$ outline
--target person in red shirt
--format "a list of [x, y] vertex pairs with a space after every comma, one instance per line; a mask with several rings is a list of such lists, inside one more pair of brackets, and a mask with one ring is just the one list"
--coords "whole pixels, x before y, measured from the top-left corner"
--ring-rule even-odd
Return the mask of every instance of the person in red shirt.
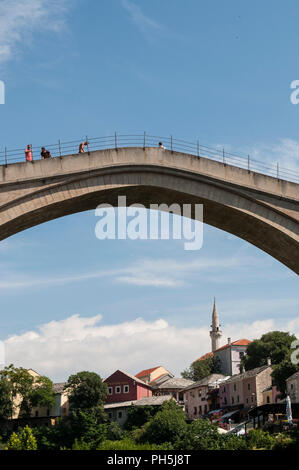
[[26, 161], [30, 161], [31, 162], [33, 161], [32, 154], [32, 147], [31, 145], [27, 145], [26, 149], [25, 150], [25, 155]]

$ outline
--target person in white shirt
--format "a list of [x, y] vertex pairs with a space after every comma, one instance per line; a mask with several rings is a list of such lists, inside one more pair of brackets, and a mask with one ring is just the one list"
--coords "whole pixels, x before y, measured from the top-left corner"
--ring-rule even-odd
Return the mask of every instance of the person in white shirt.
[[158, 146], [159, 144], [159, 148], [163, 149], [167, 149], [166, 148], [163, 144], [162, 142], [159, 142]]

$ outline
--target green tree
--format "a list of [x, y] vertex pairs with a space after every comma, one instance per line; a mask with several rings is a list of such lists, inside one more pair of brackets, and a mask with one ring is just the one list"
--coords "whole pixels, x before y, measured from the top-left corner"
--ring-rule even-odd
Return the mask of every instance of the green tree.
[[5, 378], [0, 378], [0, 419], [9, 418], [12, 416], [13, 410], [13, 405], [12, 392], [13, 394], [12, 385], [10, 381], [9, 381]]
[[12, 385], [12, 397], [14, 401], [18, 396], [18, 405], [13, 405], [19, 409], [21, 415], [30, 416], [31, 411], [32, 407], [30, 401], [30, 396], [33, 389], [34, 378], [29, 373], [26, 369], [22, 368], [15, 368], [13, 364], [9, 365], [0, 371], [0, 379], [5, 379], [9, 381]]
[[272, 375], [274, 382], [281, 393], [282, 398], [286, 395], [286, 379], [292, 375], [297, 371], [298, 371], [298, 366], [293, 365], [288, 358], [279, 364], [273, 366], [273, 370]]
[[35, 381], [31, 392], [29, 398], [29, 400], [31, 407], [35, 407], [39, 406], [51, 409], [55, 402], [55, 395], [53, 389], [53, 382], [48, 378], [44, 376], [39, 376]]
[[248, 432], [248, 434], [246, 437], [247, 444], [248, 448], [252, 450], [259, 449], [271, 449], [275, 442], [275, 438], [270, 435], [268, 431], [264, 431], [261, 429], [253, 429]]
[[104, 420], [104, 416], [103, 405], [107, 396], [107, 385], [102, 380], [100, 376], [93, 372], [83, 371], [70, 376], [64, 388], [69, 395], [69, 403], [71, 411], [86, 410], [84, 411], [90, 410], [97, 411], [98, 415], [102, 415], [102, 419]]
[[29, 426], [25, 426], [21, 431], [17, 433], [13, 433], [8, 441], [7, 445], [5, 449], [8, 450], [37, 450], [37, 442], [32, 430]]
[[148, 423], [146, 423], [143, 435], [139, 438], [143, 442], [147, 442], [155, 444], [161, 444], [167, 442], [173, 443], [182, 437], [185, 432], [187, 427], [185, 415], [184, 411], [172, 400], [163, 403], [162, 407]]
[[[53, 390], [53, 383], [47, 377], [41, 376], [34, 378], [25, 368], [16, 368], [11, 364], [0, 371], [0, 384], [3, 383], [3, 390], [9, 391], [11, 399], [12, 406], [18, 409], [21, 416], [30, 417], [33, 406], [42, 406], [50, 408], [54, 403], [55, 400]], [[4, 403], [6, 400], [6, 406], [9, 406], [7, 400], [7, 393], [3, 395]], [[1, 402], [1, 389], [0, 391], [0, 404]]]
[[121, 428], [117, 422], [113, 421], [107, 425], [107, 437], [106, 435], [107, 440], [112, 440], [110, 441], [117, 440], [123, 439], [122, 438], [124, 432]]
[[202, 360], [198, 360], [193, 362], [188, 369], [184, 370], [181, 374], [183, 378], [189, 379], [194, 381], [198, 381], [214, 373], [221, 373], [221, 366], [220, 359], [214, 356], [210, 356]]
[[270, 358], [273, 368], [272, 376], [275, 384], [283, 396], [286, 390], [286, 379], [299, 369], [299, 367], [291, 363], [291, 355], [293, 351], [291, 348], [291, 344], [296, 340], [296, 337], [287, 332], [274, 331], [264, 334], [261, 338], [250, 343], [247, 348], [247, 354], [243, 357], [242, 362], [246, 371], [267, 364], [267, 358]]
[[203, 419], [194, 420], [187, 428], [186, 431], [175, 444], [175, 448], [182, 450], [214, 450], [221, 449], [221, 436], [218, 431], [217, 426], [212, 424], [207, 420]]
[[159, 410], [159, 406], [143, 405], [145, 406], [134, 406], [134, 405], [129, 408], [126, 422], [124, 426], [125, 429], [130, 430], [134, 428], [140, 428], [154, 416]]
[[107, 429], [107, 425], [101, 422], [98, 415], [97, 409], [95, 410], [90, 409], [84, 412], [82, 409], [77, 409], [72, 411], [69, 417], [70, 428], [68, 434], [68, 438], [64, 440], [67, 447], [71, 447], [75, 440], [83, 441], [89, 445], [90, 449], [96, 449], [100, 442], [102, 442], [106, 437]]
[[287, 332], [277, 331], [273, 331], [262, 335], [261, 338], [253, 341], [248, 345], [246, 355], [242, 358], [242, 362], [245, 366], [245, 370], [250, 370], [265, 365], [267, 362], [267, 358], [271, 359], [272, 364], [279, 364], [290, 357], [292, 351], [291, 346], [292, 342], [296, 340], [296, 336], [291, 335]]

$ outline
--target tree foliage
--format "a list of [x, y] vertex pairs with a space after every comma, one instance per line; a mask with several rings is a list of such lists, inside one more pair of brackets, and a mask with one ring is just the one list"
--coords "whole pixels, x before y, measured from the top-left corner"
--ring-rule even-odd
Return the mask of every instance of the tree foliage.
[[198, 381], [214, 373], [221, 373], [221, 367], [220, 358], [213, 356], [207, 358], [202, 360], [198, 360], [193, 362], [188, 369], [184, 370], [181, 374], [183, 378], [189, 379], [194, 381]]
[[286, 379], [298, 370], [299, 370], [299, 367], [291, 363], [291, 355], [293, 351], [291, 347], [292, 343], [296, 340], [296, 337], [287, 332], [277, 331], [273, 331], [263, 335], [260, 339], [255, 340], [248, 345], [246, 355], [241, 359], [246, 371], [267, 364], [267, 358], [270, 358], [273, 368], [272, 376], [275, 384], [282, 394], [285, 394], [286, 388]]
[[70, 376], [65, 386], [65, 390], [69, 395], [69, 403], [71, 411], [86, 410], [94, 410], [98, 409], [99, 414], [103, 409], [103, 405], [107, 396], [107, 385], [102, 380], [100, 376], [93, 372], [83, 371]]
[[1, 378], [0, 381], [0, 419], [10, 418], [12, 415], [13, 411], [13, 407], [12, 392], [13, 394], [12, 386], [11, 382], [10, 382], [5, 378]]
[[[29, 373], [27, 369], [13, 367], [15, 366], [12, 364], [0, 371], [0, 383], [2, 383], [2, 395], [0, 389], [0, 408], [1, 406], [1, 396], [6, 406], [8, 411], [19, 411], [20, 415], [27, 417], [30, 417], [33, 406], [41, 406], [49, 408], [53, 405], [55, 400], [53, 390], [53, 384], [51, 380], [43, 376], [34, 377]], [[8, 390], [10, 394], [11, 404], [8, 403]]]
[[9, 439], [5, 448], [7, 450], [37, 450], [37, 442], [32, 430], [29, 426], [25, 426], [22, 430], [17, 433], [12, 433], [12, 434]]
[[145, 405], [143, 406], [132, 406], [128, 409], [127, 418], [124, 428], [131, 431], [134, 428], [140, 428], [154, 416], [159, 410], [158, 406]]
[[292, 342], [296, 340], [296, 336], [291, 335], [287, 332], [275, 331], [263, 334], [261, 338], [253, 341], [248, 345], [246, 355], [242, 358], [242, 362], [245, 366], [245, 370], [250, 370], [265, 365], [267, 362], [267, 358], [270, 358], [272, 364], [279, 364], [290, 357], [292, 351], [291, 346]]
[[147, 442], [155, 444], [161, 444], [167, 442], [173, 443], [179, 439], [185, 432], [187, 427], [185, 414], [181, 407], [172, 400], [163, 403], [161, 410], [156, 413], [145, 426], [144, 434], [139, 438], [143, 442]]

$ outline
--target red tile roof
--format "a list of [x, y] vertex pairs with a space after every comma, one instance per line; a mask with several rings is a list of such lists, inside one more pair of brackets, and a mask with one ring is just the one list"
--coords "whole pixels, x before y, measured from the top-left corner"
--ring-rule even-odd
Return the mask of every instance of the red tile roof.
[[[249, 346], [247, 345], [251, 343], [251, 341], [246, 339], [240, 339], [242, 340], [238, 340], [229, 344], [229, 343], [217, 349], [215, 352], [218, 351], [225, 349], [230, 346], [232, 345], [235, 346]], [[210, 357], [211, 357], [215, 356], [213, 352], [209, 352], [194, 361], [195, 362], [202, 360], [204, 360]]]
[[194, 362], [207, 359], [207, 358], [215, 356], [214, 355], [214, 353], [212, 352], [208, 352], [210, 353], [207, 353], [202, 356], [194, 361]]
[[251, 341], [246, 339], [242, 339], [231, 343], [232, 344], [227, 343], [227, 344], [217, 349], [216, 351], [219, 351], [224, 349], [232, 345], [235, 346], [249, 346], [247, 345], [251, 343]]
[[162, 366], [158, 366], [150, 369], [143, 370], [134, 376], [138, 377], [141, 377], [147, 375], [151, 373], [160, 367]]

